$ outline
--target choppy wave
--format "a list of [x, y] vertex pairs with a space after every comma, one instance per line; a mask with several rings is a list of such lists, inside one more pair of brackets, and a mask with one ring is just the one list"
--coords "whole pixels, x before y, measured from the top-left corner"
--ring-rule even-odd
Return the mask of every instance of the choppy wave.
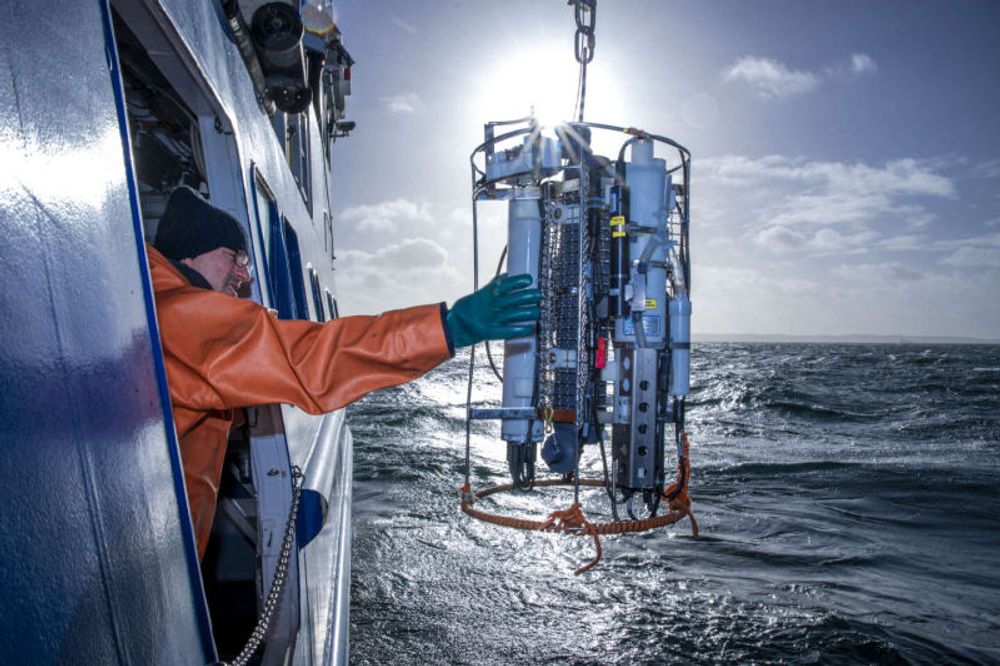
[[[665, 531], [604, 539], [604, 562], [581, 578], [570, 572], [592, 554], [585, 540], [515, 532], [473, 521], [457, 510], [457, 490], [463, 478], [465, 364], [458, 358], [415, 383], [368, 397], [348, 411], [355, 439], [355, 536], [352, 555], [352, 663], [451, 664], [1000, 663], [1000, 347], [972, 346], [697, 344], [688, 414], [693, 443], [692, 495], [703, 536], [694, 539], [685, 522]], [[473, 479], [479, 486], [502, 481], [505, 474], [504, 448], [492, 423], [475, 423], [472, 441]], [[567, 497], [542, 492], [510, 500], [523, 510], [543, 511]], [[486, 369], [477, 373], [477, 403], [495, 404], [500, 392]], [[601, 511], [600, 495], [587, 498], [587, 510]]]

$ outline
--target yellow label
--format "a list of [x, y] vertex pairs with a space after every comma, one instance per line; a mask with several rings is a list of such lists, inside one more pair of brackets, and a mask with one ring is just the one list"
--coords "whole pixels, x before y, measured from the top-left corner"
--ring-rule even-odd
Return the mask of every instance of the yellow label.
[[645, 299], [645, 310], [651, 310], [657, 308], [657, 301], [654, 299]]
[[625, 237], [626, 236], [626, 232], [622, 231], [612, 231], [612, 234], [611, 234], [613, 238], [621, 237]]
[[611, 226], [625, 226], [625, 216], [615, 216], [611, 218], [610, 223]]

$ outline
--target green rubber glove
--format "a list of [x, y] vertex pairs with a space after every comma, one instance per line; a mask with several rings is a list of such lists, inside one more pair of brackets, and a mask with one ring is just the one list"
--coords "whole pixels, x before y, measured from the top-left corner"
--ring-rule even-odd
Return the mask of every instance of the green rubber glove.
[[489, 284], [475, 292], [460, 299], [448, 310], [446, 320], [448, 329], [455, 348], [470, 346], [484, 340], [497, 340], [532, 335], [535, 323], [540, 317], [540, 307], [541, 293], [539, 289], [531, 289], [532, 277], [527, 274], [512, 276], [502, 274], [493, 279]]

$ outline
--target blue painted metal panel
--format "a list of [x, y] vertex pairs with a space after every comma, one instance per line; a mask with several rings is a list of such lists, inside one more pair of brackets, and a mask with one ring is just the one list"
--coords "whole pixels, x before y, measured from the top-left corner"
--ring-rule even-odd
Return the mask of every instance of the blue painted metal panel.
[[[19, 647], [4, 657], [16, 663], [53, 661], [198, 663], [213, 657], [191, 553], [183, 493], [177, 493], [178, 459], [165, 398], [155, 329], [149, 329], [149, 292], [124, 168], [108, 68], [115, 58], [109, 45], [105, 62], [100, 35], [100, 0], [63, 3], [55, 14], [22, 1], [11, 6], [8, 22], [1, 26], [0, 93], [0, 267], [0, 414], [10, 423], [0, 437], [0, 497], [5, 501], [0, 546], [18, 556], [0, 569], [0, 583], [10, 595], [0, 605], [0, 637]], [[326, 287], [334, 283], [320, 232], [328, 202], [319, 200], [311, 211], [305, 205], [267, 117], [261, 112], [242, 61], [228, 34], [217, 3], [151, 0], [144, 3], [168, 33], [177, 35], [234, 131], [241, 171], [248, 174], [253, 160], [300, 241], [301, 259], [314, 265]], [[312, 621], [296, 660], [327, 663], [346, 659], [350, 529], [350, 437], [341, 413], [320, 418], [283, 406], [290, 457], [307, 471], [306, 483], [329, 500], [328, 523], [303, 554], [309, 570], [323, 573], [310, 579], [303, 600]], [[312, 154], [313, 191], [328, 196], [321, 154]], [[309, 122], [312, 146], [322, 146], [315, 122]]]
[[0, 548], [5, 554], [0, 571], [0, 639], [8, 663], [203, 663], [212, 659], [214, 650], [199, 612], [201, 590], [185, 539], [186, 508], [176, 494], [177, 457], [164, 411], [161, 368], [155, 364], [148, 295], [130, 200], [99, 1], [60, 2], [58, 9], [32, 2], [11, 3], [0, 26], [0, 267], [0, 414], [5, 422], [0, 434]]

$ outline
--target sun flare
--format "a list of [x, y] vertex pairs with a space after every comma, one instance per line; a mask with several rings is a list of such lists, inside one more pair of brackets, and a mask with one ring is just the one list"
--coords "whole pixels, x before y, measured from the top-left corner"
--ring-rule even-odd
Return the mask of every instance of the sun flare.
[[[570, 50], [554, 46], [535, 46], [506, 53], [482, 68], [478, 93], [473, 104], [473, 112], [481, 119], [497, 120], [525, 116], [532, 112], [544, 127], [551, 127], [573, 120], [579, 79], [579, 67]], [[588, 91], [587, 106], [597, 101], [597, 96]]]

